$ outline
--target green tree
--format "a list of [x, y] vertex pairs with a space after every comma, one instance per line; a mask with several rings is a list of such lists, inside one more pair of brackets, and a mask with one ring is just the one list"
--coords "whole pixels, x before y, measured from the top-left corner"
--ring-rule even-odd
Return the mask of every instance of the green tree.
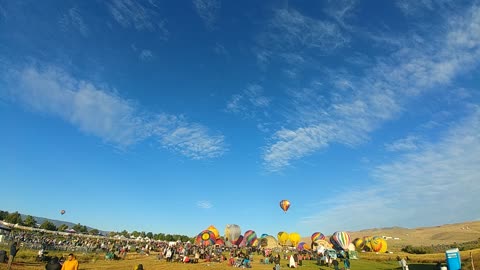
[[150, 239], [154, 239], [154, 236], [152, 232], [148, 232], [146, 236]]
[[82, 225], [79, 223], [73, 226], [73, 230], [77, 231], [75, 232], [87, 233], [88, 231], [87, 227], [84, 225]]
[[7, 215], [4, 221], [12, 224], [16, 224], [23, 225], [23, 222], [21, 216], [18, 212], [14, 212]]
[[89, 231], [89, 234], [94, 235], [98, 235], [99, 234], [99, 230], [97, 229], [93, 229]]
[[23, 223], [24, 223], [25, 226], [32, 227], [36, 227], [37, 222], [33, 216], [29, 215], [25, 218], [25, 219]]
[[165, 235], [165, 240], [168, 241], [174, 241], [175, 240], [173, 236], [169, 234]]
[[1, 211], [0, 209], [0, 220], [4, 220], [8, 215], [9, 214], [8, 211]]
[[61, 224], [58, 228], [57, 230], [60, 231], [64, 231], [68, 229], [68, 226], [65, 224]]
[[136, 238], [139, 236], [140, 236], [140, 232], [139, 232], [135, 230], [130, 234]]
[[130, 237], [129, 233], [127, 232], [129, 231], [123, 230], [120, 234], [128, 238]]
[[51, 222], [49, 220], [45, 220], [41, 225], [40, 228], [43, 229], [53, 231], [57, 231], [57, 229], [55, 225]]

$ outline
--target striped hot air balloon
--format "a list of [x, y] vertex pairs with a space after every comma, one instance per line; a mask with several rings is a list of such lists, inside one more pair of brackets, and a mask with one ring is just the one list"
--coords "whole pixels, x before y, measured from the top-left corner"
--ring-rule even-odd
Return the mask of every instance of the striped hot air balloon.
[[323, 233], [318, 232], [314, 232], [311, 236], [311, 239], [312, 243], [317, 241], [318, 240], [324, 240], [326, 239], [325, 235], [321, 234]]
[[348, 250], [348, 247], [351, 241], [350, 239], [350, 235], [346, 232], [340, 231], [338, 232], [336, 232], [332, 235], [331, 240], [332, 244], [338, 249], [344, 250]]
[[247, 230], [244, 235], [245, 243], [246, 241], [246, 246], [252, 246], [254, 241], [257, 239], [257, 235], [256, 235], [255, 231], [251, 230]]

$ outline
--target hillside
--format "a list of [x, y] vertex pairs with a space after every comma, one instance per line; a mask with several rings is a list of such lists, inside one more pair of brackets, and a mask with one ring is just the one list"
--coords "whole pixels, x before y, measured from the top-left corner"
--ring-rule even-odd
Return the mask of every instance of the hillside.
[[[370, 236], [384, 236], [388, 237], [387, 242], [390, 250], [394, 250], [396, 251], [407, 245], [418, 246], [426, 246], [444, 244], [462, 243], [480, 239], [480, 221], [474, 221], [472, 222], [468, 222], [453, 224], [447, 224], [433, 227], [405, 228], [397, 227], [368, 229], [354, 232], [350, 232], [352, 240], [359, 237]], [[302, 239], [307, 243], [311, 243], [310, 238], [306, 237]]]

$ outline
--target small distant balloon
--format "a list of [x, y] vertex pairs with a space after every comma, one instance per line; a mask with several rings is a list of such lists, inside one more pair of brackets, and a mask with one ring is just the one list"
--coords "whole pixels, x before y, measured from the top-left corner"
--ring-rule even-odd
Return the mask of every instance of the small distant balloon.
[[286, 213], [289, 208], [291, 204], [289, 200], [281, 200], [280, 203], [280, 208]]
[[67, 212], [65, 210], [61, 210], [60, 213], [62, 215], [63, 215]]

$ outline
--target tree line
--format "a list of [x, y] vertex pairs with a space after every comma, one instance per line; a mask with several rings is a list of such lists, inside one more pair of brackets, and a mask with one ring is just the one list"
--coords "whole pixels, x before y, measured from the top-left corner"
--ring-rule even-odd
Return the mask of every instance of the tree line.
[[[99, 229], [92, 229], [88, 230], [87, 226], [83, 225], [79, 223], [69, 228], [69, 226], [65, 224], [61, 224], [58, 228], [54, 223], [46, 219], [42, 224], [38, 224], [36, 219], [33, 216], [29, 215], [24, 218], [23, 220], [21, 215], [18, 211], [11, 213], [4, 211], [0, 210], [0, 220], [9, 223], [13, 224], [17, 224], [28, 227], [37, 228], [43, 229], [51, 231], [65, 231], [69, 229], [73, 229], [78, 233], [94, 235], [100, 235]], [[195, 239], [185, 235], [171, 234], [146, 232], [142, 232], [134, 231], [130, 233], [124, 230], [120, 232], [115, 232], [113, 231], [104, 236], [112, 237], [118, 235], [123, 236], [127, 238], [133, 237], [137, 238], [140, 237], [144, 238], [147, 237], [150, 239], [164, 241], [177, 241], [179, 240], [183, 242], [189, 241], [193, 242]]]

